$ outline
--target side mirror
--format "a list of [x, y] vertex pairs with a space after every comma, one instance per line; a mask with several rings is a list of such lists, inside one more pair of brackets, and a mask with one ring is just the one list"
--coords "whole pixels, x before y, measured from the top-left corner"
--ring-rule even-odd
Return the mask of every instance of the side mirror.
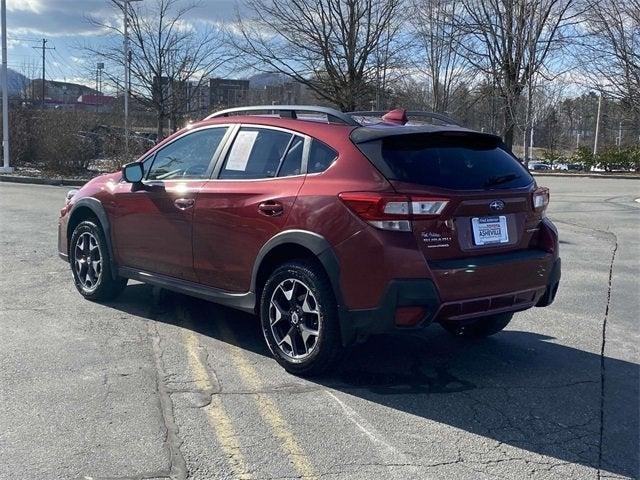
[[140, 183], [143, 179], [144, 175], [143, 165], [139, 162], [135, 162], [124, 165], [122, 169], [123, 178], [126, 182], [134, 184]]

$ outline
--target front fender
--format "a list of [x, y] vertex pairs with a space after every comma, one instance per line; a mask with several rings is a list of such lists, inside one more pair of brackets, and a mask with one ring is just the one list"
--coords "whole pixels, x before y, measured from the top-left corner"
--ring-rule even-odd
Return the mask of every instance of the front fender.
[[86, 215], [86, 209], [90, 210], [97, 219], [104, 234], [110, 261], [111, 271], [114, 278], [117, 276], [117, 266], [115, 262], [109, 218], [103, 205], [98, 199], [91, 197], [84, 197], [75, 202], [69, 214], [69, 219], [67, 223], [67, 254], [69, 254], [69, 243], [73, 233], [72, 229], [79, 223], [78, 219], [78, 215]]

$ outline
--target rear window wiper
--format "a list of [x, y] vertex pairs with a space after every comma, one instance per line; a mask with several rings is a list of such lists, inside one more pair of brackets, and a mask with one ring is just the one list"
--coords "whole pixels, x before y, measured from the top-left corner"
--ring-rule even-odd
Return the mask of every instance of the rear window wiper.
[[494, 186], [513, 181], [521, 177], [520, 175], [514, 173], [510, 173], [505, 175], [489, 177], [484, 183], [484, 187], [490, 187]]

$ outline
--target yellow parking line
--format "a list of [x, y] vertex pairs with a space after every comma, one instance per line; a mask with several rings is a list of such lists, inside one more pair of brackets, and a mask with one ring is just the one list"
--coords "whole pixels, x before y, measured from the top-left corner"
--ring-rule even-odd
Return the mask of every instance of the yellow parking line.
[[[218, 442], [230, 464], [235, 478], [243, 480], [248, 480], [252, 479], [243, 456], [233, 424], [225, 409], [220, 395], [213, 393], [210, 405], [205, 408], [209, 422], [213, 428]], [[209, 373], [199, 354], [200, 346], [196, 335], [190, 328], [184, 334], [190, 367], [195, 376], [196, 387], [203, 392], [213, 392], [213, 387]], [[184, 318], [182, 312], [178, 312], [178, 316]]]
[[259, 393], [263, 389], [263, 385], [257, 372], [246, 356], [241, 348], [237, 347], [234, 334], [222, 321], [217, 323], [222, 338], [230, 347], [232, 360], [247, 387], [257, 392], [255, 398], [261, 416], [280, 440], [285, 451], [298, 474], [302, 478], [319, 478], [309, 459], [291, 431], [287, 422], [283, 417], [275, 402], [266, 393]]

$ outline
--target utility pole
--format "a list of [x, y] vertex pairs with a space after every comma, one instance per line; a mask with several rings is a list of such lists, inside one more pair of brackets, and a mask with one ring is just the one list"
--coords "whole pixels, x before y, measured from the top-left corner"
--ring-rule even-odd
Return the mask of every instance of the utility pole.
[[47, 47], [48, 40], [44, 38], [42, 40], [42, 45], [39, 47], [31, 47], [37, 49], [42, 49], [42, 90], [41, 107], [44, 111], [45, 106], [46, 86], [45, 81], [46, 83], [46, 50], [55, 50], [55, 47]]
[[129, 105], [130, 83], [130, 68], [131, 58], [129, 34], [128, 28], [129, 18], [129, 6], [130, 2], [141, 1], [143, 0], [122, 0], [123, 5], [124, 19], [124, 72], [125, 76], [124, 95], [124, 117], [125, 139], [125, 153], [128, 158], [129, 151]]
[[3, 165], [0, 169], [1, 173], [10, 173], [14, 170], [10, 165], [9, 132], [9, 107], [8, 98], [9, 94], [8, 89], [7, 64], [8, 64], [7, 55], [7, 39], [6, 16], [6, 0], [1, 0], [1, 17], [2, 39], [2, 61], [1, 76], [0, 80], [2, 85], [2, 111], [3, 133], [3, 138], [2, 142], [3, 148]]
[[125, 75], [124, 96], [124, 117], [125, 139], [125, 154], [128, 162], [129, 148], [129, 124], [128, 120], [129, 108], [129, 93], [130, 89], [129, 84], [129, 77], [130, 73], [129, 62], [129, 47], [128, 18], [128, 14], [129, 0], [124, 0], [124, 66], [125, 70], [124, 75]]
[[598, 141], [600, 125], [601, 115], [602, 99], [603, 95], [601, 90], [600, 93], [598, 104], [596, 124], [595, 131], [594, 141], [593, 154], [594, 156], [597, 155], [598, 147]]
[[[99, 92], [99, 70], [100, 69], [96, 68], [95, 87], [96, 92]], [[96, 113], [98, 113], [99, 109], [98, 99], [98, 95], [97, 93], [95, 97], [96, 103]]]

